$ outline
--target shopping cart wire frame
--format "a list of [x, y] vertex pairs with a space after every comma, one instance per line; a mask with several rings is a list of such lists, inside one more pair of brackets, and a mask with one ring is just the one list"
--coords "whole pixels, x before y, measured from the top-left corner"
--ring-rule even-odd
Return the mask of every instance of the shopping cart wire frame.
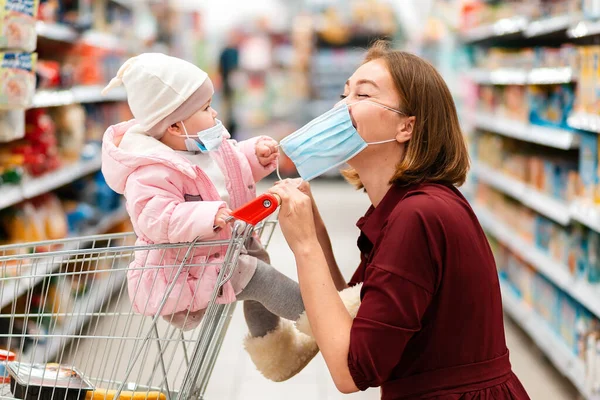
[[[236, 304], [216, 304], [222, 288], [232, 277], [245, 244], [255, 232], [266, 248], [274, 232], [276, 220], [256, 222], [274, 211], [279, 203], [275, 201], [268, 209], [256, 207], [248, 223], [237, 219], [230, 240], [168, 244], [135, 245], [136, 236], [132, 233], [109, 234], [40, 242], [0, 246], [0, 300], [3, 308], [0, 314], [0, 347], [16, 351], [21, 363], [45, 363], [51, 360], [82, 373], [98, 389], [115, 390], [115, 400], [123, 391], [160, 392], [168, 399], [202, 399], [205, 392]], [[227, 247], [207, 309], [199, 324], [192, 332], [184, 332], [168, 323], [161, 314], [180, 276], [190, 273], [190, 264], [200, 271], [199, 284], [208, 263], [198, 264], [189, 263], [199, 253], [206, 254]], [[144, 265], [145, 270], [171, 270], [170, 283], [158, 306], [158, 311], [150, 316], [135, 312], [129, 298], [126, 276], [130, 264], [139, 252], [149, 255], [149, 250], [162, 253], [159, 265]], [[177, 264], [162, 266], [166, 252], [175, 253]], [[9, 386], [0, 384], [0, 399], [12, 399]], [[52, 398], [60, 399], [56, 380]], [[50, 377], [44, 376], [44, 386], [53, 386]], [[159, 273], [154, 273], [153, 288]]]

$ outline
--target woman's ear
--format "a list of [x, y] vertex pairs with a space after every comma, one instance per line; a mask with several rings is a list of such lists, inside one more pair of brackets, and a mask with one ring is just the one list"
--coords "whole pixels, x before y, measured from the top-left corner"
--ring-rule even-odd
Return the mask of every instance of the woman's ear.
[[406, 118], [403, 122], [399, 124], [398, 131], [396, 139], [399, 143], [404, 143], [410, 140], [412, 136], [416, 120], [415, 116], [411, 116]]

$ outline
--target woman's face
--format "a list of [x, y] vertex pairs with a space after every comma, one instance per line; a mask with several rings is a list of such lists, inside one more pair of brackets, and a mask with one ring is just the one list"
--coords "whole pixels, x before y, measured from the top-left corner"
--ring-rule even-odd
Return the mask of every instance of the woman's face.
[[[399, 137], [407, 122], [407, 117], [371, 103], [374, 102], [397, 110], [400, 103], [399, 95], [396, 90], [391, 76], [383, 60], [373, 60], [359, 67], [346, 83], [342, 97], [342, 101], [350, 105], [350, 113], [355, 127], [361, 136], [367, 143], [395, 139], [401, 143], [406, 140]], [[391, 145], [398, 145], [392, 141]]]

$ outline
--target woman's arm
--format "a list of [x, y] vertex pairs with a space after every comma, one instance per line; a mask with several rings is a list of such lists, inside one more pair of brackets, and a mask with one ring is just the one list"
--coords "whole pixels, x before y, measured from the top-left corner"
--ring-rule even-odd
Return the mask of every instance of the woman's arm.
[[300, 179], [297, 181], [302, 182], [298, 185], [299, 190], [310, 197], [312, 206], [313, 218], [316, 230], [316, 235], [329, 269], [330, 274], [336, 289], [340, 291], [348, 287], [348, 286], [340, 270], [335, 258], [330, 238], [328, 232], [317, 206], [308, 183]]
[[311, 198], [297, 190], [294, 186], [285, 184], [274, 187], [271, 191], [279, 195], [282, 200], [282, 208], [280, 212], [280, 225], [293, 252], [296, 259], [301, 292], [313, 334], [326, 362], [337, 389], [344, 393], [350, 393], [358, 391], [349, 370], [348, 361], [352, 320], [341, 299], [331, 274], [327, 259], [318, 238], [315, 224]]
[[350, 336], [353, 320], [344, 305], [332, 278], [331, 273], [327, 266], [327, 262], [319, 244], [315, 242], [306, 246], [294, 253], [296, 258], [299, 279], [302, 296], [312, 331], [316, 341], [322, 353], [334, 382], [338, 390], [343, 393], [353, 393], [359, 391], [350, 373], [348, 361], [350, 342]]

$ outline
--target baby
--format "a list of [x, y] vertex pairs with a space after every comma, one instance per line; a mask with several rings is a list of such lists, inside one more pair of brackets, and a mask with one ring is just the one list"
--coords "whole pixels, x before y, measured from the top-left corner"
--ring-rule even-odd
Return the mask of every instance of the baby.
[[[140, 245], [174, 243], [228, 239], [232, 233], [226, 222], [232, 208], [238, 208], [256, 197], [256, 183], [275, 169], [278, 156], [276, 140], [263, 136], [236, 143], [230, 137], [211, 105], [214, 88], [206, 73], [188, 62], [161, 54], [142, 54], [127, 61], [104, 91], [124, 84], [134, 120], [110, 127], [103, 137], [102, 170], [110, 187], [125, 196], [127, 208]], [[218, 295], [217, 302], [223, 304], [244, 299], [244, 312], [249, 331], [245, 346], [258, 369], [268, 378], [275, 381], [283, 381], [297, 374], [319, 351], [313, 339], [297, 331], [293, 323], [305, 312], [298, 284], [272, 267], [267, 252], [254, 236], [246, 247], [247, 254], [241, 255], [235, 274]], [[128, 271], [129, 294], [135, 311], [145, 315], [155, 315], [159, 312], [170, 323], [184, 330], [194, 329], [199, 323], [215, 287], [224, 252], [197, 249], [191, 260], [186, 261], [186, 270], [178, 276], [174, 276], [184, 252], [175, 249], [138, 251]], [[161, 304], [169, 288], [175, 284], [162, 309]]]

